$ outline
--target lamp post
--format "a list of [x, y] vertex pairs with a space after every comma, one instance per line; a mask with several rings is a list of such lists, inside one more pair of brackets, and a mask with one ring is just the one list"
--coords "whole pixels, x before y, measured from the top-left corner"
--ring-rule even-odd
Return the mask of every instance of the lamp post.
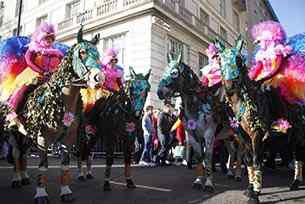
[[20, 34], [20, 27], [21, 21], [22, 7], [22, 2], [24, 1], [20, 0], [19, 0], [19, 4], [18, 7], [19, 5], [18, 13], [19, 11], [18, 15], [18, 19], [17, 30], [17, 36], [21, 35]]

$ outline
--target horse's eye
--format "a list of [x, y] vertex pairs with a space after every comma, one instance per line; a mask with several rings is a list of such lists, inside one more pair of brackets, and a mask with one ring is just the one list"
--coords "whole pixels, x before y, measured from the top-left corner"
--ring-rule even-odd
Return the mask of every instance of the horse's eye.
[[179, 73], [178, 69], [174, 68], [176, 69], [171, 70], [171, 77], [174, 78], [178, 78], [179, 74]]

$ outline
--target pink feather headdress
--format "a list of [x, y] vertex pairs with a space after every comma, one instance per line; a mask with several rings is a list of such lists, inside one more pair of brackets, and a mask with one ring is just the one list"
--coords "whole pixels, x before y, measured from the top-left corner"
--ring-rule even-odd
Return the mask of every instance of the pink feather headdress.
[[206, 49], [206, 53], [209, 58], [210, 59], [211, 59], [216, 55], [220, 52], [219, 51], [214, 44], [210, 43], [208, 47], [208, 49]]
[[251, 30], [251, 32], [252, 36], [255, 41], [266, 40], [274, 41], [280, 43], [282, 43], [286, 41], [286, 33], [280, 23], [273, 21], [265, 21], [255, 25]]
[[112, 48], [109, 48], [105, 51], [104, 56], [102, 62], [102, 64], [106, 65], [110, 63], [111, 61], [111, 60], [116, 58], [118, 54], [118, 51], [116, 49]]

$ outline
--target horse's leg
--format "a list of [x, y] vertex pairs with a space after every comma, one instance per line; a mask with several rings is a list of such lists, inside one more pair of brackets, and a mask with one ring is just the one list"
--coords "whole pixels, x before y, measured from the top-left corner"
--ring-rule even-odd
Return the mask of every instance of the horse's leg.
[[60, 193], [61, 201], [64, 202], [70, 202], [74, 200], [72, 196], [72, 192], [69, 186], [71, 183], [71, 181], [72, 179], [69, 164], [70, 166], [70, 150], [71, 148], [63, 144], [61, 145], [62, 153], [61, 171], [60, 180], [59, 178], [60, 184]]
[[192, 148], [194, 152], [194, 155], [196, 159], [197, 165], [195, 169], [196, 173], [196, 178], [194, 182], [193, 183], [193, 188], [196, 189], [202, 190], [203, 189], [203, 185], [202, 181], [204, 173], [203, 161], [203, 157], [202, 146], [198, 141], [196, 141], [193, 135], [193, 134], [188, 131], [186, 131], [186, 138], [187, 142]]
[[21, 162], [20, 160], [21, 164], [21, 176], [22, 180], [21, 181], [22, 185], [29, 185], [30, 183], [30, 181], [29, 176], [27, 172], [27, 155], [28, 155], [30, 150], [30, 146], [27, 146], [22, 155]]
[[[111, 177], [111, 168], [113, 164], [114, 154], [114, 141], [115, 139], [113, 135], [105, 136], [106, 148], [106, 165], [104, 177], [104, 183], [103, 190], [106, 191], [111, 191], [110, 181]], [[110, 132], [110, 131], [106, 131], [108, 135]]]
[[38, 176], [37, 181], [36, 193], [34, 197], [35, 201], [35, 204], [49, 204], [49, 202], [48, 195], [46, 190], [47, 186], [47, 181], [48, 179], [46, 174], [48, 167], [47, 153], [48, 145], [46, 140], [42, 137], [39, 137], [37, 138], [38, 142], [39, 151], [40, 161], [38, 171], [39, 169], [40, 173]]
[[240, 144], [237, 144], [236, 155], [236, 163], [235, 176], [235, 180], [237, 181], [241, 181], [242, 179], [242, 169], [241, 164], [242, 166], [242, 161], [243, 153], [242, 148]]
[[253, 156], [253, 163], [254, 177], [253, 188], [253, 192], [254, 193], [250, 194], [249, 200], [248, 202], [252, 204], [252, 203], [255, 204], [259, 203], [259, 195], [261, 191], [262, 187], [262, 169], [263, 149], [263, 141], [262, 143], [263, 134], [261, 131], [257, 130], [254, 134], [251, 139], [252, 140]]
[[134, 149], [135, 137], [131, 136], [134, 138], [128, 138], [130, 137], [126, 136], [127, 138], [124, 139], [124, 173], [126, 181], [126, 184], [127, 188], [131, 189], [136, 188], [136, 186], [133, 181], [132, 179], [131, 172], [132, 154], [132, 153]]
[[78, 179], [78, 180], [83, 181], [85, 181], [85, 173], [86, 175], [85, 170], [86, 172], [85, 162], [84, 160], [86, 152], [85, 153], [85, 149], [84, 145], [85, 147], [84, 141], [80, 141], [79, 154], [77, 158], [77, 163], [79, 172]]
[[291, 191], [296, 190], [298, 190], [300, 184], [302, 183], [303, 179], [303, 172], [304, 164], [303, 160], [305, 151], [304, 150], [304, 146], [296, 145], [295, 150], [295, 160], [294, 179], [291, 185], [290, 184], [290, 189]]
[[229, 154], [228, 161], [227, 160], [228, 166], [227, 178], [228, 177], [230, 179], [234, 178], [233, 167], [235, 155], [235, 150], [233, 146], [232, 147], [232, 142], [227, 140], [224, 140], [224, 145], [226, 148]]
[[17, 141], [17, 135], [11, 134], [8, 141], [11, 146], [12, 150], [12, 157], [14, 161], [14, 174], [12, 179], [12, 183], [11, 184], [12, 188], [20, 188], [21, 186], [21, 161], [21, 151]]
[[210, 192], [214, 191], [213, 178], [212, 162], [213, 154], [214, 144], [216, 129], [217, 125], [213, 122], [211, 122], [208, 128], [204, 133], [205, 147], [205, 162], [204, 162], [206, 166], [206, 175], [205, 190], [209, 191]]

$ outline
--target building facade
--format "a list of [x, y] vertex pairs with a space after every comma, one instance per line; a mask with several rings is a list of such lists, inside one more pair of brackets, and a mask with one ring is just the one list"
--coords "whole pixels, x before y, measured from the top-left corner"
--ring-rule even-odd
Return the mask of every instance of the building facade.
[[[72, 45], [76, 40], [76, 34], [82, 22], [84, 26], [85, 37], [90, 38], [99, 32], [101, 37], [98, 47], [101, 53], [108, 47], [114, 47], [119, 50], [119, 62], [126, 68], [133, 66], [137, 72], [145, 73], [152, 69], [151, 81], [152, 87], [147, 103], [160, 107], [161, 104], [156, 95], [157, 85], [166, 66], [168, 53], [177, 54], [180, 49], [183, 53], [183, 61], [191, 67], [198, 73], [200, 68], [207, 64], [208, 60], [204, 52], [211, 40], [216, 37], [222, 39], [226, 45], [233, 45], [236, 38], [241, 34], [248, 38], [247, 28], [259, 21], [269, 19], [277, 19], [268, 1], [262, 0], [148, 0], [64, 0], [60, 1], [52, 0], [23, 0], [21, 23], [21, 35], [30, 35], [38, 24], [44, 21], [50, 22], [57, 25], [58, 35], [57, 40]], [[5, 0], [0, 2], [0, 35], [5, 38], [16, 34], [20, 0]]]

